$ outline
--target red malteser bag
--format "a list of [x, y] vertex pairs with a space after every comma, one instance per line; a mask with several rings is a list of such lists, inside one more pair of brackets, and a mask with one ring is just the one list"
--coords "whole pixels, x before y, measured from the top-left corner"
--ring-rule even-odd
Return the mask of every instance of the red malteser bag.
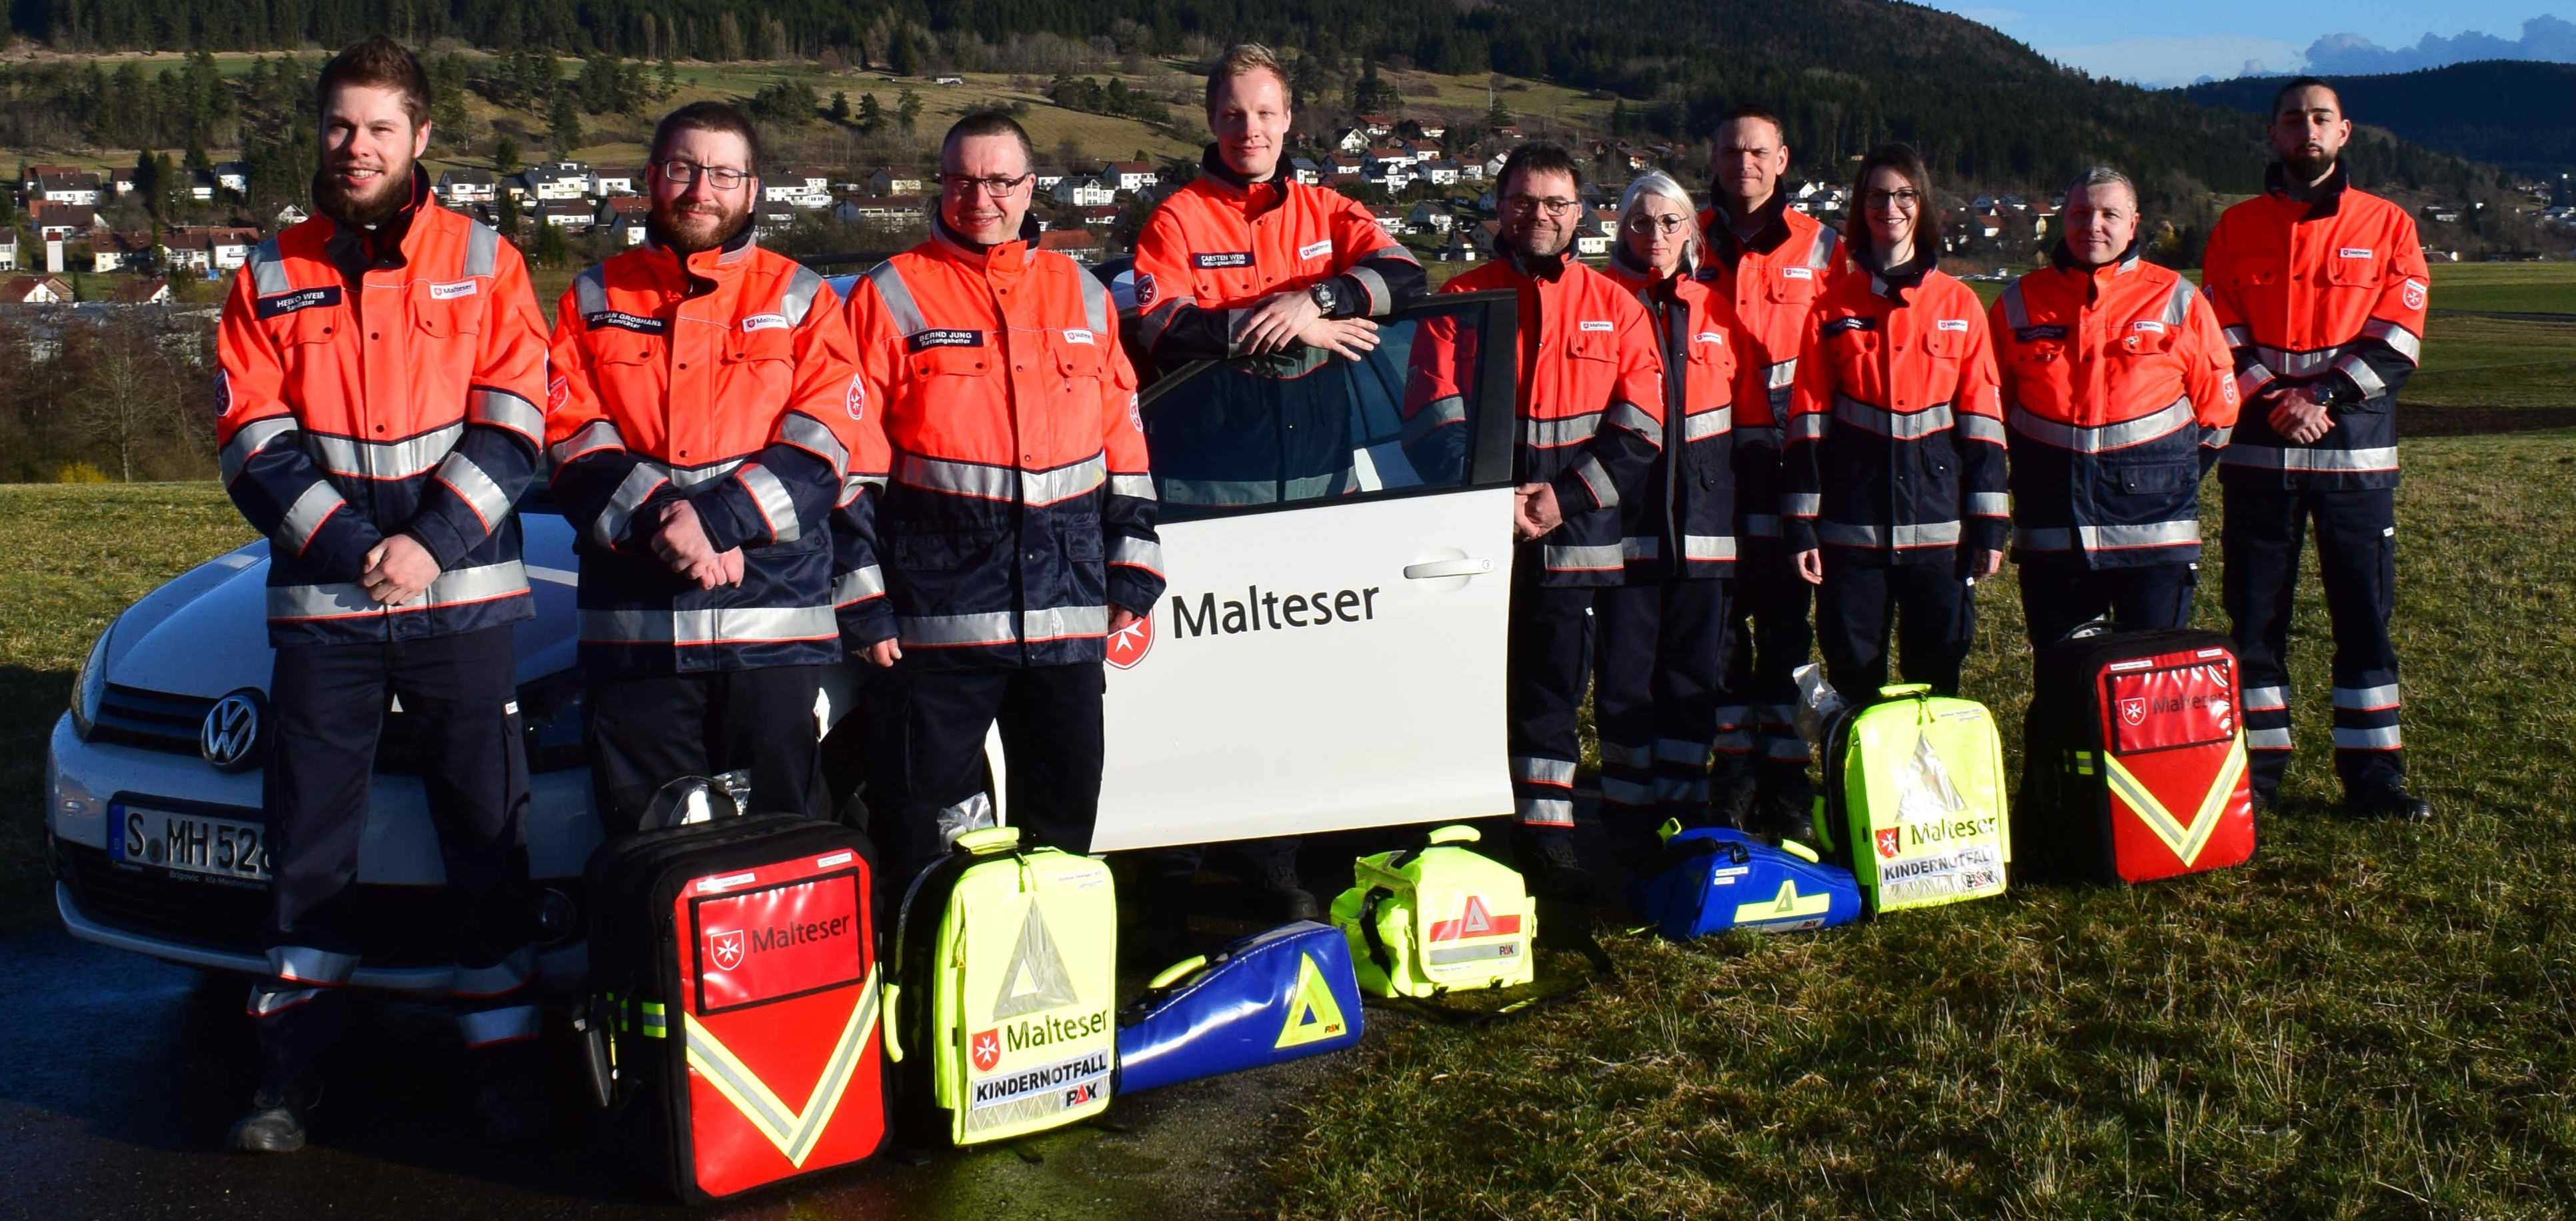
[[2253, 854], [2255, 833], [2242, 723], [2240, 673], [2229, 637], [2208, 630], [2081, 633], [2041, 650], [2025, 728], [2024, 780], [2012, 817], [2013, 865], [2018, 877], [2136, 883], [2239, 865]]
[[782, 817], [753, 817], [629, 836], [604, 844], [589, 862], [591, 1002], [587, 1022], [613, 1141], [649, 1176], [686, 1201], [716, 1198], [868, 1159], [887, 1141], [887, 1083], [881, 1048], [880, 980], [873, 918], [874, 862], [864, 837], [835, 825]]

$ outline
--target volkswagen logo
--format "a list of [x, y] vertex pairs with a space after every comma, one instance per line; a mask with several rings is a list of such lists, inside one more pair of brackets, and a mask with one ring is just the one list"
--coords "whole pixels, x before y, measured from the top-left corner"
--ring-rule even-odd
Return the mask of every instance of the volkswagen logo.
[[245, 689], [228, 694], [216, 702], [205, 717], [200, 730], [200, 754], [212, 767], [228, 772], [243, 770], [260, 762], [256, 749], [260, 739], [263, 704], [261, 693], [254, 689]]

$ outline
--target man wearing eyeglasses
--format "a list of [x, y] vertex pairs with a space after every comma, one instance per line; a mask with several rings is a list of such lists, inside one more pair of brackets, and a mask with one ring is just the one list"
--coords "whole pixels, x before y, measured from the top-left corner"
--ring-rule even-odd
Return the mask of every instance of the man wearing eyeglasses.
[[[1507, 729], [1518, 825], [1516, 853], [1536, 892], [1552, 899], [1588, 901], [1592, 884], [1574, 852], [1572, 784], [1579, 754], [1577, 715], [1584, 695], [1586, 623], [1597, 590], [1623, 583], [1626, 563], [1620, 505], [1637, 491], [1664, 444], [1665, 395], [1661, 354], [1651, 318], [1632, 292], [1573, 258], [1570, 250], [1582, 215], [1580, 168], [1563, 148], [1534, 142], [1513, 150], [1496, 182], [1502, 210], [1495, 260], [1448, 282], [1443, 293], [1512, 288], [1518, 297], [1516, 409], [1522, 425], [1513, 531], [1521, 546], [1514, 558], [1507, 669]], [[1414, 344], [1406, 404], [1405, 450], [1418, 470], [1456, 470], [1466, 459], [1469, 432], [1461, 372], [1474, 364], [1473, 338], [1445, 317], [1424, 322]]]
[[866, 386], [861, 459], [866, 490], [837, 518], [847, 579], [841, 600], [846, 636], [886, 680], [871, 684], [869, 771], [876, 838], [898, 878], [937, 858], [949, 833], [990, 820], [982, 746], [997, 721], [1007, 759], [1010, 816], [1029, 842], [1081, 853], [1089, 849], [1102, 773], [1105, 636], [1148, 614], [1165, 584], [1133, 373], [1121, 350], [1106, 287], [1064, 254], [1034, 250], [1029, 137], [1008, 115], [983, 111], [960, 120], [943, 139], [940, 208], [929, 240], [874, 267], [853, 285], [848, 316]]
[[1808, 748], [1791, 720], [1797, 691], [1791, 675], [1811, 654], [1810, 591], [1780, 544], [1781, 433], [1809, 308], [1845, 262], [1837, 231], [1792, 208], [1779, 186], [1791, 162], [1781, 122], [1767, 110], [1745, 105], [1724, 116], [1713, 143], [1711, 206], [1699, 214], [1707, 251], [1702, 273], [1733, 303], [1743, 342], [1739, 357], [1766, 368], [1767, 400], [1738, 403], [1734, 452], [1743, 554], [1739, 563], [1729, 676], [1718, 717], [1716, 807], [1749, 829], [1789, 834], [1808, 824]]
[[675, 110], [657, 126], [652, 148], [648, 242], [583, 273], [559, 301], [547, 428], [557, 498], [576, 535], [586, 728], [599, 812], [611, 834], [635, 830], [654, 792], [678, 776], [748, 770], [751, 811], [830, 817], [833, 808], [819, 773], [815, 708], [824, 668], [841, 660], [827, 519], [844, 492], [864, 400], [836, 295], [816, 274], [754, 242], [759, 140], [747, 117], [730, 105], [700, 101]]

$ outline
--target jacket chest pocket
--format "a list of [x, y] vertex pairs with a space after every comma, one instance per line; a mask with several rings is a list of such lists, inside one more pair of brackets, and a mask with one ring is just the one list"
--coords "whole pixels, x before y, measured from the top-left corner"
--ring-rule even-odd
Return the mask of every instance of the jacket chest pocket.
[[642, 334], [616, 329], [591, 330], [585, 340], [595, 390], [604, 406], [629, 408], [652, 418], [662, 418], [667, 361], [667, 342], [662, 336]]
[[1828, 319], [1819, 332], [1822, 355], [1835, 376], [1835, 381], [1848, 393], [1858, 393], [1879, 383], [1879, 365], [1885, 338], [1874, 321], [1863, 318]]
[[407, 302], [413, 317], [415, 329], [424, 337], [438, 341], [481, 333], [485, 298], [478, 290], [477, 281], [468, 280], [457, 284], [420, 283]]
[[1086, 328], [1050, 334], [1046, 342], [1051, 366], [1064, 391], [1098, 393], [1108, 371], [1105, 355], [1099, 346], [1100, 339]]
[[1945, 367], [1954, 367], [1968, 354], [1970, 335], [1965, 325], [1949, 326], [1950, 320], [1935, 320], [1933, 327], [1921, 335], [1920, 342], [1923, 355]]
[[720, 358], [729, 388], [759, 396], [762, 406], [783, 406], [792, 382], [794, 351], [792, 333], [784, 327], [772, 327], [746, 332], [736, 329], [727, 335]]
[[1564, 359], [1557, 371], [1559, 382], [1555, 389], [1556, 398], [1569, 407], [1579, 404], [1589, 408], [1597, 405], [1616, 383], [1615, 354], [1609, 332], [1578, 332], [1566, 341]]
[[2325, 283], [2332, 288], [2374, 291], [2378, 289], [2383, 279], [2381, 263], [2375, 258], [2355, 257], [2336, 257], [2327, 261], [2323, 276]]
[[2133, 361], [2143, 358], [2153, 358], [2171, 352], [2177, 342], [2171, 327], [2159, 325], [2149, 330], [2133, 323], [2129, 331], [2107, 346], [2107, 355], [2118, 361]]
[[278, 351], [284, 372], [290, 379], [309, 369], [333, 369], [330, 345], [343, 340], [354, 328], [352, 316], [344, 306], [302, 308], [263, 323]]
[[2279, 289], [2284, 279], [2284, 260], [2276, 258], [2263, 258], [2246, 262], [2234, 268], [2226, 278], [2226, 284], [2241, 293], [2268, 293]]
[[1771, 303], [1783, 305], [1803, 305], [1812, 301], [1816, 292], [1816, 270], [1800, 264], [1793, 267], [1774, 267], [1764, 279], [1764, 295]]

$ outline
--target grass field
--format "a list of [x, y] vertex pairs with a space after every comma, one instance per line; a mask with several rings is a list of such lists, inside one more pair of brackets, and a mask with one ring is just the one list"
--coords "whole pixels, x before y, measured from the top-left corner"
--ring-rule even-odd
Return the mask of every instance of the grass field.
[[[2039, 889], [1810, 936], [1737, 936], [1683, 945], [1617, 938], [1618, 979], [1542, 1016], [1480, 1033], [1381, 1023], [1348, 1089], [1307, 1099], [1311, 1135], [1275, 1165], [1292, 1216], [1800, 1217], [2561, 1217], [2576, 1194], [2576, 1011], [2576, 912], [2564, 885], [2576, 865], [2576, 786], [2564, 767], [2576, 706], [2560, 696], [2576, 657], [2576, 547], [2533, 545], [2576, 511], [2576, 432], [2411, 442], [2400, 508], [2401, 632], [2414, 782], [2441, 811], [2427, 828], [2351, 823], [2327, 811], [2336, 796], [2323, 735], [2328, 635], [2312, 577], [2295, 631], [2294, 690], [2302, 737], [2284, 815], [2265, 821], [2258, 858], [2245, 869], [2123, 892]], [[1980, 590], [1981, 633], [1965, 689], [2014, 720], [2029, 688], [2010, 576]], [[2218, 623], [2214, 578], [2202, 587], [2201, 621]]]

